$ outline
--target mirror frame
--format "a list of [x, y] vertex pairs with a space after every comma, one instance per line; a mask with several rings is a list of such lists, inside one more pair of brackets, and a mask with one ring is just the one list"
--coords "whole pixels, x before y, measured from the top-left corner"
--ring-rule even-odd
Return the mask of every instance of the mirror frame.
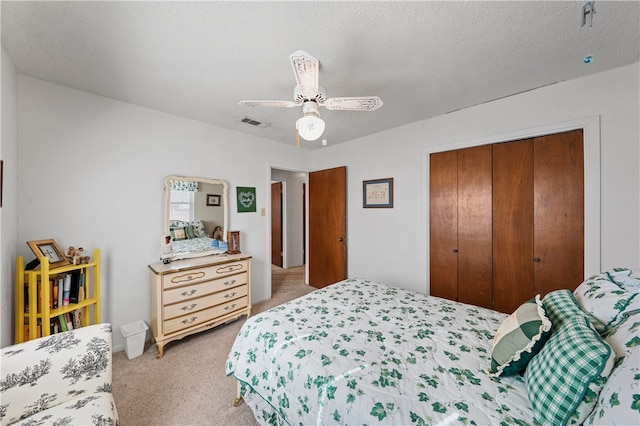
[[228, 213], [229, 209], [228, 190], [228, 185], [227, 181], [220, 179], [214, 179], [199, 177], [193, 177], [174, 175], [166, 176], [164, 185], [165, 197], [164, 232], [165, 235], [169, 235], [170, 195], [171, 195], [170, 186], [170, 182], [175, 180], [195, 182], [200, 182], [212, 184], [218, 184], [223, 186], [223, 193], [221, 196], [224, 219], [223, 230], [223, 241], [227, 242], [228, 228]]

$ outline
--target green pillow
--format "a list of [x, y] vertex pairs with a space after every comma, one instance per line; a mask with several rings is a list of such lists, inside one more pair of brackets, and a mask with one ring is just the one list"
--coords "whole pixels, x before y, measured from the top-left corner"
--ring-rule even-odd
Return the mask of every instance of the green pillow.
[[594, 409], [600, 392], [613, 368], [616, 356], [612, 349], [591, 326], [586, 316], [574, 316], [563, 324], [558, 331], [554, 333], [538, 355], [531, 360], [525, 372], [525, 380], [528, 397], [533, 409], [535, 418], [541, 425], [556, 425], [581, 424]]
[[587, 318], [599, 334], [603, 334], [606, 330], [606, 326], [596, 318], [582, 309], [572, 292], [566, 289], [548, 292], [543, 299], [543, 303], [546, 313], [552, 324], [552, 334], [561, 328], [564, 323], [576, 316], [583, 316]]
[[491, 353], [491, 366], [489, 370], [491, 376], [509, 376], [521, 373], [526, 367], [529, 361], [541, 350], [551, 333], [551, 322], [545, 314], [544, 308], [540, 299], [540, 295], [536, 295], [534, 299], [529, 300], [516, 309], [512, 314], [503, 321], [496, 333]]
[[194, 229], [192, 225], [189, 225], [185, 227], [185, 230], [187, 238], [190, 239], [196, 238], [194, 231]]

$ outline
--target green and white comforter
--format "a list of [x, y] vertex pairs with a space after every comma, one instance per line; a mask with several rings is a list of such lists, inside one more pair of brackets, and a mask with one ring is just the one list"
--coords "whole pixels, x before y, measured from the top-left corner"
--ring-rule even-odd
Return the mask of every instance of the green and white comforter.
[[231, 350], [227, 363], [227, 373], [243, 383], [245, 398], [260, 423], [297, 425], [330, 424], [358, 425], [385, 424], [405, 425], [418, 424], [533, 424], [533, 416], [522, 377], [492, 378], [485, 372], [490, 364], [490, 351], [495, 332], [507, 315], [494, 311], [358, 279], [349, 279], [272, 309], [249, 319], [242, 328]]

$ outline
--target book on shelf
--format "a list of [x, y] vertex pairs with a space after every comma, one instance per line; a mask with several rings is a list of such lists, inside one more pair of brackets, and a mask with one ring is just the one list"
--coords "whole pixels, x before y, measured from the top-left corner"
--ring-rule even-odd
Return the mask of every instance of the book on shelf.
[[71, 281], [71, 274], [65, 274], [64, 278], [63, 293], [63, 304], [64, 306], [69, 305], [70, 301]]
[[82, 323], [83, 313], [81, 307], [80, 309], [76, 309], [72, 314], [73, 314], [73, 320], [74, 326], [76, 329], [82, 327]]
[[68, 331], [66, 320], [63, 314], [61, 314], [57, 317], [59, 324], [61, 332]]
[[58, 307], [59, 307], [63, 306], [64, 288], [64, 276], [59, 274], [56, 278], [58, 286]]
[[[28, 341], [30, 339], [29, 334], [30, 330], [30, 326], [28, 322], [25, 322], [24, 327], [24, 341]], [[41, 329], [41, 325], [37, 323], [36, 338], [41, 337], [42, 337]]]
[[69, 331], [74, 329], [71, 313], [68, 312], [64, 314], [64, 316], [66, 323], [67, 328]]
[[58, 291], [59, 289], [58, 282], [57, 278], [51, 276], [50, 281], [50, 309], [54, 309], [58, 308]]
[[84, 284], [84, 273], [80, 270], [76, 270], [71, 273], [71, 280], [69, 300], [70, 303], [79, 303], [79, 293], [80, 289]]

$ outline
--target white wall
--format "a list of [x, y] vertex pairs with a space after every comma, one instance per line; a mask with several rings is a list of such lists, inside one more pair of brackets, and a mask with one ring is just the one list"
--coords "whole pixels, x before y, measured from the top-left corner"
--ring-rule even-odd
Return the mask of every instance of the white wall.
[[13, 291], [14, 264], [13, 259], [18, 236], [18, 194], [17, 190], [18, 172], [18, 155], [17, 110], [18, 112], [17, 76], [11, 61], [2, 48], [1, 65], [1, 109], [0, 118], [1, 122], [0, 157], [3, 161], [2, 194], [3, 205], [0, 209], [0, 331], [0, 348], [13, 343], [12, 331], [13, 327], [13, 306], [14, 302]]
[[[8, 210], [2, 209], [2, 345], [11, 333], [12, 321], [7, 323], [4, 296], [14, 280], [6, 281], [7, 267], [12, 270], [15, 254], [33, 257], [24, 242], [35, 239], [54, 238], [61, 244], [103, 249], [103, 320], [112, 322], [116, 331], [120, 325], [139, 319], [150, 319], [147, 263], [156, 261], [158, 236], [162, 233], [164, 176], [171, 174], [203, 176], [229, 180], [231, 201], [237, 186], [256, 186], [259, 212], [238, 214], [232, 200], [230, 207], [230, 228], [242, 231], [242, 251], [253, 254], [253, 303], [270, 297], [270, 215], [260, 216], [260, 208], [269, 206], [271, 168], [308, 171], [347, 165], [349, 275], [379, 280], [428, 293], [427, 272], [427, 152], [439, 147], [587, 117], [600, 116], [601, 142], [601, 269], [617, 266], [640, 268], [640, 194], [639, 65], [634, 65], [517, 95], [309, 153], [290, 146], [219, 129], [215, 127], [31, 79], [18, 76], [19, 172], [19, 221], [15, 245], [6, 249], [5, 236], [15, 225], [6, 222]], [[394, 177], [395, 200], [393, 209], [363, 209], [361, 200], [362, 180]], [[3, 60], [2, 92], [2, 154], [7, 174], [6, 137], [15, 146], [16, 131], [5, 130], [5, 119], [15, 120], [15, 113], [5, 111], [5, 88], [15, 95], [15, 76], [6, 78]], [[114, 349], [123, 349], [121, 335], [115, 332]], [[8, 219], [15, 224], [16, 212]]]
[[[604, 270], [617, 266], [640, 268], [640, 110], [639, 65], [635, 64], [603, 73], [546, 87], [444, 115], [316, 151], [313, 156], [313, 170], [346, 165], [348, 186], [348, 275], [388, 282], [422, 292], [428, 292], [428, 175], [427, 170], [428, 152], [443, 147], [457, 145], [473, 140], [489, 140], [496, 136], [589, 117], [600, 116], [601, 251], [599, 267]], [[393, 209], [363, 209], [361, 202], [362, 180], [394, 177], [395, 200]]]
[[[147, 265], [158, 260], [159, 236], [163, 233], [164, 203], [163, 185], [165, 176], [174, 174], [225, 179], [229, 184], [229, 229], [241, 231], [242, 252], [252, 254], [252, 303], [270, 298], [270, 224], [268, 216], [260, 217], [260, 208], [268, 206], [270, 190], [270, 163], [278, 163], [294, 169], [309, 169], [312, 153], [291, 146], [233, 132], [197, 122], [51, 84], [40, 80], [19, 76], [19, 130], [20, 212], [17, 254], [33, 257], [25, 241], [53, 238], [64, 248], [70, 245], [102, 249], [102, 320], [111, 322], [115, 331], [122, 325], [139, 319], [150, 321], [149, 271]], [[236, 213], [235, 186], [256, 187], [258, 213]], [[122, 349], [124, 342], [117, 330], [114, 335], [114, 350]]]
[[289, 268], [303, 265], [304, 261], [303, 256], [304, 252], [303, 247], [303, 185], [307, 180], [307, 174], [303, 172], [297, 172], [275, 169], [273, 169], [271, 174], [272, 180], [283, 182], [283, 231], [284, 235], [283, 248], [284, 253], [283, 268]]

